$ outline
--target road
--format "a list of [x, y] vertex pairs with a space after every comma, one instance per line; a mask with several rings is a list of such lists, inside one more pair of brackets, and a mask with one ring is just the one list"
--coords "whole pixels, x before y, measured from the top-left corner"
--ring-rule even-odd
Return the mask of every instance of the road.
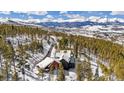
[[52, 50], [54, 46], [54, 44], [52, 44], [49, 50], [45, 56], [43, 57], [44, 58], [39, 61], [35, 62], [35, 63], [32, 68], [32, 71], [36, 66], [36, 65], [40, 63], [42, 61], [47, 57], [50, 57]]

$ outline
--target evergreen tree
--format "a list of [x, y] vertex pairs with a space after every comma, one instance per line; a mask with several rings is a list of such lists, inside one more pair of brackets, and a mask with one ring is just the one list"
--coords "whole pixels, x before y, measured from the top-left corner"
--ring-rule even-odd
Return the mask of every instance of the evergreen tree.
[[49, 75], [50, 73], [50, 80], [53, 80], [54, 68], [52, 64], [50, 67]]
[[15, 70], [12, 76], [12, 80], [14, 81], [18, 81], [19, 79], [18, 72], [15, 72]]
[[84, 61], [84, 62], [77, 64], [76, 70], [77, 76], [77, 80], [82, 81], [86, 79], [88, 80], [92, 80], [92, 77], [93, 75], [90, 62], [88, 62]]
[[119, 64], [118, 62], [114, 68], [116, 75], [117, 79], [120, 80], [124, 80], [124, 62], [119, 62]]
[[110, 75], [110, 71], [109, 68], [108, 68], [103, 64], [99, 63], [101, 69], [103, 74], [104, 74], [104, 76], [105, 80], [109, 80]]
[[77, 64], [76, 67], [77, 80], [80, 81], [82, 80], [80, 69], [81, 69], [81, 64]]
[[44, 69], [43, 69], [38, 66], [37, 68], [38, 70], [38, 74], [37, 75], [42, 78], [43, 81], [44, 73]]
[[95, 81], [99, 80], [99, 68], [97, 66], [95, 73], [94, 80], [97, 80]]
[[5, 64], [6, 78], [7, 82], [9, 80], [9, 76], [11, 68], [11, 64], [12, 60], [11, 62], [12, 58], [12, 51], [9, 45], [5, 45], [3, 50], [3, 52], [4, 50], [3, 55], [5, 59]]
[[64, 81], [65, 80], [65, 76], [63, 66], [61, 62], [59, 65], [58, 73], [58, 77], [57, 80], [60, 81]]

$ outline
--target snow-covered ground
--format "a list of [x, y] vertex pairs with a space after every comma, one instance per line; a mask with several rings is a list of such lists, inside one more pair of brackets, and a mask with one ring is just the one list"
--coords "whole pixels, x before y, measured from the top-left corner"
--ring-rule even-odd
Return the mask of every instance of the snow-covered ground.
[[[69, 62], [70, 58], [71, 51], [70, 50], [66, 50], [66, 53], [65, 50], [60, 50], [58, 53], [57, 50], [55, 47], [55, 45], [58, 45], [57, 37], [53, 36], [47, 37], [46, 36], [40, 37], [37, 36], [36, 40], [42, 40], [43, 46], [43, 53], [33, 53], [30, 51], [26, 51], [29, 56], [30, 57], [26, 59], [26, 62], [28, 62], [24, 65], [29, 65], [30, 67], [30, 69], [25, 68], [24, 71], [25, 69], [25, 75], [22, 74], [21, 69], [17, 68], [16, 68], [18, 72], [18, 74], [20, 78], [20, 80], [23, 80], [25, 78], [26, 81], [46, 81], [57, 80], [57, 75], [55, 70], [53, 75], [50, 75], [49, 72], [45, 72], [43, 73], [43, 77], [37, 75], [38, 71], [36, 66], [39, 64], [43, 65], [43, 60], [46, 60], [47, 58], [48, 57], [53, 58], [57, 60], [64, 59], [68, 62]], [[17, 48], [20, 43], [24, 45], [29, 44], [32, 42], [31, 37], [25, 36], [19, 35], [21, 36], [11, 37], [7, 37], [6, 40], [10, 40], [13, 46], [13, 47]], [[65, 69], [65, 80], [68, 81], [76, 81], [77, 76], [76, 73], [75, 68], [73, 69], [69, 69], [67, 72]], [[93, 74], [94, 76], [96, 71], [97, 67], [97, 63], [96, 62], [98, 59], [95, 55], [91, 54], [90, 55], [86, 54], [92, 59], [90, 61], [92, 65], [91, 66]], [[102, 72], [99, 66], [99, 73], [100, 77], [102, 74]], [[83, 56], [79, 58], [81, 59], [79, 60], [83, 60], [87, 59]], [[91, 35], [87, 35], [89, 38], [89, 36], [93, 37]], [[19, 63], [17, 60], [16, 65]], [[100, 60], [101, 62], [105, 63], [107, 62], [104, 62]], [[3, 61], [5, 60], [3, 59], [2, 59]], [[58, 58], [60, 59], [57, 59]], [[52, 62], [52, 59], [51, 60]], [[13, 69], [14, 71], [14, 68]]]

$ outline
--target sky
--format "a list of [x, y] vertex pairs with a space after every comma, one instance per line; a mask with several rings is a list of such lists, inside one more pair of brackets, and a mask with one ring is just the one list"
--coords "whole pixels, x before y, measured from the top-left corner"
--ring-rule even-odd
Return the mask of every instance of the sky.
[[101, 21], [105, 20], [105, 18], [110, 18], [111, 20], [116, 19], [118, 19], [124, 21], [124, 11], [0, 11], [0, 19], [9, 19], [28, 21], [46, 22], [73, 22], [84, 21], [89, 19], [94, 20], [101, 18], [103, 19]]

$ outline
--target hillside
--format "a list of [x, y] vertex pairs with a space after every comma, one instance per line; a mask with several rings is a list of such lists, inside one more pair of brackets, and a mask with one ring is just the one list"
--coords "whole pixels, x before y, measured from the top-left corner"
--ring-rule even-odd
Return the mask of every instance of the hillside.
[[[52, 31], [51, 30], [47, 31], [42, 29], [42, 27], [21, 26], [13, 25], [1, 24], [0, 27], [0, 80], [15, 81], [53, 81], [53, 80], [58, 81], [77, 81], [75, 80], [82, 81], [88, 80], [91, 81], [99, 81], [106, 80], [104, 81], [120, 80], [124, 80], [124, 71], [123, 67], [124, 63], [124, 48], [121, 44], [114, 43], [111, 41], [96, 38], [88, 37], [87, 37], [80, 35], [67, 34], [62, 32]], [[80, 26], [78, 22], [76, 23], [79, 27]], [[72, 26], [74, 26], [73, 23]]]

